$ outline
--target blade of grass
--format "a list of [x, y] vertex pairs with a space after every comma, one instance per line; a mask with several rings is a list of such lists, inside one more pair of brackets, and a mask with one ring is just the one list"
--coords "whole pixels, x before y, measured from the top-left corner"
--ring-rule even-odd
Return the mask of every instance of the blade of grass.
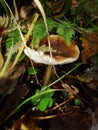
[[9, 15], [9, 11], [4, 1], [5, 0], [0, 0], [0, 2], [3, 8], [7, 15], [8, 17]]
[[65, 77], [67, 76], [75, 70], [81, 65], [84, 63], [78, 63], [76, 66], [66, 73], [60, 77], [60, 78], [48, 85], [49, 87], [55, 84], [61, 80]]
[[12, 56], [13, 43], [13, 36], [12, 39], [12, 45], [7, 59], [5, 63], [3, 68], [2, 69], [0, 73], [0, 77], [3, 77], [6, 73], [6, 71], [11, 60]]

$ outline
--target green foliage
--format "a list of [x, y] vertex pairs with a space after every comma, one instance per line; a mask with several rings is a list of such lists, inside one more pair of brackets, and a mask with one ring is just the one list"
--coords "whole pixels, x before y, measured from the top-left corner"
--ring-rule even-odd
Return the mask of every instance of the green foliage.
[[6, 49], [10, 49], [10, 48], [12, 44], [12, 37], [13, 39], [13, 45], [14, 45], [20, 41], [21, 39], [20, 35], [18, 30], [13, 31], [8, 33], [8, 37], [5, 43], [6, 47]]
[[[49, 94], [49, 96], [52, 100], [52, 96], [54, 95], [54, 91], [58, 91], [49, 87], [52, 86], [54, 84], [55, 84], [60, 81], [65, 77], [67, 76], [79, 67], [84, 63], [80, 63], [76, 64], [76, 65], [76, 66], [62, 76], [58, 79], [49, 85], [45, 87], [44, 86], [41, 90], [37, 90], [35, 94], [30, 96], [31, 97], [27, 98], [23, 101], [9, 114], [8, 115], [6, 118], [6, 120], [10, 117], [16, 112], [24, 105], [29, 102], [32, 101], [33, 104], [36, 104], [34, 103], [38, 104], [36, 102], [38, 102], [36, 101], [40, 102], [40, 97], [42, 99], [43, 96], [45, 99], [45, 95], [47, 98]], [[48, 102], [48, 108], [53, 105], [51, 105], [51, 100], [49, 104]], [[37, 100], [39, 99], [39, 101]]]
[[51, 107], [53, 103], [53, 99], [50, 97], [45, 97], [42, 99], [41, 100], [38, 105], [38, 109], [42, 111], [45, 111], [46, 109]]
[[[50, 33], [51, 33], [51, 32], [55, 34], [59, 34], [61, 36], [65, 39], [67, 45], [70, 46], [70, 41], [74, 34], [75, 33], [73, 27], [74, 25], [70, 23], [64, 21], [60, 22], [58, 22], [52, 19], [48, 18], [47, 19], [48, 29]], [[40, 20], [38, 20], [40, 21], [36, 23], [33, 31], [33, 42], [32, 40], [33, 44], [34, 45], [38, 44], [39, 41], [46, 36], [47, 36], [46, 32], [46, 28], [42, 19]]]
[[32, 98], [31, 100], [32, 104], [36, 106], [39, 110], [44, 111], [48, 108], [50, 108], [52, 106], [53, 102], [52, 96], [54, 95], [54, 91], [49, 87], [42, 87], [42, 89], [40, 90], [37, 89], [35, 94]]
[[19, 59], [19, 61], [21, 61], [25, 58], [25, 54], [23, 53], [22, 53]]
[[[46, 29], [43, 19], [40, 19], [35, 25], [33, 31], [33, 42], [32, 40], [33, 44], [34, 45], [38, 44], [39, 41], [46, 36], [47, 36], [46, 31]], [[51, 31], [56, 27], [57, 23], [57, 22], [49, 18], [47, 18], [48, 30]]]
[[[18, 30], [12, 31], [8, 33], [7, 37], [6, 42], [5, 41], [6, 49], [10, 49], [10, 47], [12, 46], [12, 38], [13, 38], [13, 48], [15, 44], [18, 44], [15, 47], [18, 47], [19, 44], [21, 44], [19, 43], [21, 41], [21, 37], [20, 34]], [[24, 29], [21, 30], [23, 34], [24, 33], [24, 34], [27, 33], [27, 29], [24, 28]], [[13, 29], [13, 28], [12, 28]], [[19, 43], [19, 44], [18, 43]]]
[[58, 24], [57, 30], [57, 34], [61, 35], [65, 40], [67, 45], [70, 46], [70, 41], [75, 33], [73, 28], [73, 24], [67, 23], [69, 22], [62, 21], [62, 22]]
[[74, 104], [77, 106], [81, 105], [80, 104], [80, 100], [77, 98], [76, 97]]
[[27, 71], [29, 75], [35, 75], [37, 72], [38, 71], [33, 68], [29, 66], [28, 65]]

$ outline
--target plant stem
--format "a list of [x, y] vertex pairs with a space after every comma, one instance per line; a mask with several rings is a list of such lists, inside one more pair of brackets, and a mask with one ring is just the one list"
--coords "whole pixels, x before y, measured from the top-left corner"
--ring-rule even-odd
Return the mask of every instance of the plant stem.
[[8, 17], [9, 17], [10, 13], [9, 15], [9, 11], [4, 1], [5, 0], [0, 0], [0, 2], [2, 6]]
[[[43, 91], [38, 94], [33, 95], [25, 100], [16, 107], [5, 119], [4, 121], [5, 121], [10, 117], [17, 111], [25, 104], [33, 99], [33, 100], [37, 98], [40, 98], [43, 94], [47, 94], [51, 92], [55, 92], [54, 91], [54, 90], [48, 90], [47, 91]], [[58, 91], [58, 89], [55, 90], [55, 91]]]
[[52, 69], [53, 66], [52, 65], [48, 65], [45, 72], [43, 79], [43, 83], [45, 86], [48, 85], [51, 77]]
[[[7, 73], [5, 73], [10, 62], [12, 57], [12, 53], [13, 45], [12, 46], [9, 53], [8, 57], [5, 63], [3, 68], [2, 69], [0, 73], [0, 77], [2, 77]], [[13, 38], [12, 40], [12, 45], [13, 43]]]
[[49, 87], [55, 84], [61, 80], [65, 77], [67, 76], [75, 70], [81, 65], [84, 63], [78, 63], [76, 66], [66, 73], [60, 77], [60, 78], [48, 85]]

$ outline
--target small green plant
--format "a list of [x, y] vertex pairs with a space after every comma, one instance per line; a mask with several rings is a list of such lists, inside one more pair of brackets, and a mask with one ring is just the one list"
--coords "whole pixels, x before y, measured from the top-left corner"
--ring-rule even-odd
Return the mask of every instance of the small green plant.
[[58, 25], [57, 30], [57, 34], [61, 35], [65, 40], [67, 45], [70, 46], [70, 41], [75, 33], [74, 28], [73, 28], [75, 25], [65, 21], [61, 21]]
[[21, 41], [21, 38], [18, 30], [14, 30], [16, 31], [9, 32], [7, 38], [6, 43], [5, 41], [6, 49], [10, 49], [10, 48], [12, 44], [11, 45], [12, 38], [13, 36], [13, 45], [14, 45], [20, 41]]
[[[57, 34], [61, 36], [65, 39], [67, 45], [70, 46], [70, 41], [75, 33], [74, 28], [75, 25], [65, 21], [61, 21], [59, 22], [54, 20], [50, 18], [47, 18], [48, 31], [51, 33], [51, 32], [55, 34]], [[41, 19], [37, 22], [36, 23], [34, 27], [33, 34], [33, 42], [32, 40], [33, 45], [39, 44], [38, 43], [39, 41], [46, 36], [47, 36], [46, 29], [45, 25], [42, 19]]]
[[30, 96], [30, 97], [26, 99], [22, 102], [8, 115], [5, 120], [6, 120], [10, 117], [18, 110], [24, 105], [28, 102], [30, 102], [38, 108], [39, 110], [44, 111], [49, 108], [53, 105], [53, 101], [52, 97], [53, 97], [55, 91], [61, 91], [63, 90], [56, 89], [52, 89], [51, 86], [55, 84], [61, 80], [75, 70], [81, 65], [83, 64], [81, 63], [78, 64], [73, 68], [65, 74], [58, 79], [51, 83], [50, 85], [42, 87], [40, 91], [38, 88], [35, 92], [36, 93]]
[[[12, 28], [12, 32], [11, 30], [7, 35], [7, 38], [5, 43], [6, 47], [6, 50], [10, 49], [10, 48], [12, 45], [11, 43], [13, 37], [13, 44], [14, 49], [12, 50], [15, 50], [15, 48], [19, 48], [17, 50], [16, 53], [18, 50], [21, 45], [21, 37], [18, 29], [15, 29], [13, 32], [13, 27], [11, 27], [10, 31]], [[25, 33], [23, 34], [27, 33], [27, 28], [26, 30], [25, 28], [21, 30], [23, 32], [21, 33]], [[15, 47], [14, 48], [14, 46], [15, 46]], [[19, 46], [19, 47], [18, 47], [18, 46]]]
[[52, 95], [53, 97], [54, 93], [53, 89], [52, 89], [49, 87], [42, 87], [42, 89], [40, 90], [37, 89], [35, 95], [35, 99], [34, 96], [31, 100], [31, 103], [39, 109], [39, 110], [44, 111], [52, 106], [53, 102]]
[[[33, 45], [39, 44], [38, 43], [39, 41], [46, 36], [47, 36], [46, 28], [44, 23], [43, 20], [44, 19], [41, 19], [37, 22], [36, 23], [33, 30], [33, 42], [32, 40]], [[57, 26], [57, 22], [50, 18], [47, 18], [48, 31], [51, 32], [52, 32], [55, 27]]]
[[34, 95], [33, 95], [25, 100], [21, 103], [7, 116], [5, 120], [6, 120], [10, 117], [20, 108], [28, 102], [30, 102], [38, 108], [39, 110], [44, 111], [48, 108], [50, 108], [52, 106], [53, 102], [52, 96], [54, 95], [54, 91], [56, 90], [54, 90], [48, 86], [44, 86], [44, 88], [43, 86], [41, 90], [37, 89]]
[[75, 105], [78, 106], [82, 103], [80, 101], [77, 97], [74, 102]]
[[8, 57], [0, 73], [0, 77], [2, 77], [6, 74], [6, 70], [8, 66], [10, 63], [12, 56], [13, 44], [13, 37], [11, 42], [12, 44], [12, 45], [8, 55]]
[[27, 69], [27, 71], [29, 75], [33, 75], [37, 74], [37, 70], [34, 68], [30, 66], [28, 66]]

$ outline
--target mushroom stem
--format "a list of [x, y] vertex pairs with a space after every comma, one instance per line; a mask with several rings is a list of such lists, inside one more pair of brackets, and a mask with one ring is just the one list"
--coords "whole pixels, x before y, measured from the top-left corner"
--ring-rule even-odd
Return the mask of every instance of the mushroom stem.
[[43, 83], [44, 85], [48, 85], [51, 77], [52, 69], [53, 66], [52, 65], [48, 65], [48, 67], [46, 69], [45, 73], [43, 77]]

